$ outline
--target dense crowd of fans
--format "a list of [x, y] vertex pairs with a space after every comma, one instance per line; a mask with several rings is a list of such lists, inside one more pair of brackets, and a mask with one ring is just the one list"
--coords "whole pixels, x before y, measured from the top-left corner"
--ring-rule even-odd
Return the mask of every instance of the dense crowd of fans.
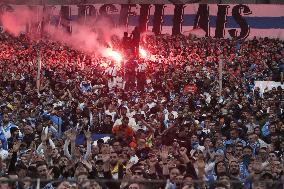
[[[200, 189], [207, 188], [238, 189], [243, 188], [248, 189], [283, 188], [283, 184], [270, 181], [283, 181], [284, 161], [284, 117], [283, 88], [279, 87], [262, 92], [254, 86], [254, 81], [279, 81], [283, 84], [284, 41], [266, 38], [249, 40], [239, 42], [235, 40], [206, 38], [200, 39], [183, 36], [147, 36], [140, 44], [149, 53], [145, 59], [128, 56], [120, 64], [108, 58], [93, 56], [71, 48], [56, 42], [46, 41], [30, 41], [27, 36], [13, 37], [7, 34], [0, 34], [0, 112], [1, 128], [0, 173], [1, 188], [29, 189], [34, 188], [93, 188], [114, 189], [118, 188], [131, 189]], [[222, 93], [219, 93], [219, 61], [223, 63]], [[38, 61], [42, 61], [41, 88], [37, 88]], [[12, 183], [3, 183], [9, 179], [22, 179]], [[41, 178], [40, 187], [37, 182], [29, 179]]]

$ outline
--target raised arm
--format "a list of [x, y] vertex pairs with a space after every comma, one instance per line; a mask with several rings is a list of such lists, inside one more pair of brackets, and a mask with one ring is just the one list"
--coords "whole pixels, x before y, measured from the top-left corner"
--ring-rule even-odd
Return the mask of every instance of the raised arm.
[[[199, 155], [197, 160], [196, 163], [198, 171], [198, 174], [197, 175], [199, 180], [205, 181], [206, 177], [205, 179], [205, 163], [204, 159], [202, 155]], [[203, 189], [207, 188], [206, 187], [205, 182], [204, 182], [200, 184], [200, 188]]]
[[69, 130], [65, 132], [66, 139], [65, 140], [64, 147], [63, 148], [64, 154], [70, 161], [72, 159], [72, 155], [70, 153], [68, 148], [70, 143], [71, 131], [72, 130]]
[[187, 154], [187, 149], [185, 147], [181, 147], [179, 151], [180, 154], [182, 158], [184, 163], [187, 164], [191, 162]]
[[167, 146], [163, 146], [161, 150], [160, 154], [162, 161], [163, 164], [162, 169], [163, 176], [168, 177], [169, 175], [169, 169], [167, 160], [169, 151], [169, 148]]
[[66, 139], [64, 145], [63, 149], [64, 153], [64, 154], [68, 159], [72, 159], [72, 157], [69, 151], [68, 147], [70, 143], [70, 139]]
[[155, 129], [143, 119], [141, 119], [142, 122], [147, 128], [148, 129], [153, 133], [155, 132]]
[[91, 145], [92, 141], [92, 135], [90, 131], [86, 131], [85, 133], [84, 131], [87, 142], [87, 150], [85, 156], [84, 154], [84, 158], [86, 161], [89, 157], [91, 153], [92, 143]]
[[71, 155], [74, 159], [75, 150], [76, 148], [76, 144], [75, 143], [77, 134], [75, 130], [72, 130], [70, 135], [71, 147]]

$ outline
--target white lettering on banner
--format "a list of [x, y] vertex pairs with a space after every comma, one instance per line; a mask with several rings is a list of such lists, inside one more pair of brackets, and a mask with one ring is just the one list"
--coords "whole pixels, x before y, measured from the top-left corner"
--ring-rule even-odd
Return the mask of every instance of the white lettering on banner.
[[275, 87], [276, 88], [280, 86], [283, 90], [284, 88], [284, 84], [281, 84], [281, 82], [269, 81], [255, 81], [254, 91], [257, 88], [261, 89], [260, 90], [261, 95], [262, 94], [266, 91], [268, 91], [273, 90], [271, 89]]
[[[284, 5], [258, 4], [241, 5], [233, 4], [222, 5], [212, 4], [188, 4], [183, 6], [183, 10], [181, 13], [182, 19], [177, 21], [181, 23], [180, 32], [184, 34], [190, 34], [196, 32], [192, 29], [200, 28], [204, 31], [199, 34], [203, 36], [205, 35], [220, 38], [229, 38], [231, 37], [238, 38], [267, 37], [284, 39]], [[93, 5], [96, 8], [97, 16], [101, 15], [108, 16], [117, 25], [124, 23], [120, 20], [125, 18], [127, 31], [140, 24], [145, 24], [146, 28], [146, 31], [152, 31], [154, 25], [159, 24], [156, 28], [160, 28], [162, 34], [171, 34], [173, 30], [173, 21], [175, 17], [175, 6], [171, 4], [163, 6], [163, 11], [157, 17], [161, 16], [163, 18], [155, 21], [155, 5], [150, 5], [146, 21], [141, 23], [140, 12], [143, 5], [129, 5], [127, 17], [123, 18], [122, 15], [122, 5], [114, 4], [97, 4]], [[72, 15], [71, 20], [76, 20], [78, 16], [78, 6], [70, 6]], [[55, 6], [52, 14], [54, 19], [60, 15], [60, 6]], [[18, 5], [13, 6], [14, 11], [23, 6]]]

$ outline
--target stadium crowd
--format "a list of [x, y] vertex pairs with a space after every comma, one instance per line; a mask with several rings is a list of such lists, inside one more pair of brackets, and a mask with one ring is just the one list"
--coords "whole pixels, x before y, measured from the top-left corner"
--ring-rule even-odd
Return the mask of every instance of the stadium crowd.
[[[0, 174], [1, 188], [15, 189], [58, 188], [146, 189], [205, 189], [242, 189], [283, 188], [283, 184], [276, 182], [284, 179], [284, 117], [283, 88], [280, 87], [262, 91], [254, 87], [254, 81], [279, 81], [283, 84], [284, 42], [280, 40], [267, 38], [238, 41], [230, 39], [194, 38], [183, 36], [148, 36], [141, 41], [141, 45], [149, 54], [144, 58], [136, 58], [128, 55], [120, 64], [108, 58], [90, 55], [56, 42], [46, 41], [31, 41], [25, 36], [13, 37], [5, 33], [0, 35], [0, 113], [1, 127]], [[219, 93], [219, 61], [223, 63], [222, 93]], [[39, 91], [37, 87], [37, 74], [39, 61], [42, 69]], [[16, 182], [4, 183], [9, 179], [21, 179]], [[41, 178], [40, 186], [36, 180], [29, 180], [36, 178]]]

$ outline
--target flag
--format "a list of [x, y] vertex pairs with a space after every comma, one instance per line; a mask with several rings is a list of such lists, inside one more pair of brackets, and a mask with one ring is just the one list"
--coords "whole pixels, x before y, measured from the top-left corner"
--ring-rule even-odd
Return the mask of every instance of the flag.
[[239, 53], [241, 48], [241, 44], [240, 44], [239, 40], [237, 40], [236, 49], [236, 53], [238, 54]]
[[191, 92], [195, 93], [197, 90], [197, 89], [196, 85], [192, 84], [188, 85], [185, 85], [183, 91], [187, 93], [190, 92]]
[[37, 78], [36, 84], [38, 95], [40, 92], [40, 86], [41, 72], [41, 58], [39, 55], [37, 63], [38, 67]]

